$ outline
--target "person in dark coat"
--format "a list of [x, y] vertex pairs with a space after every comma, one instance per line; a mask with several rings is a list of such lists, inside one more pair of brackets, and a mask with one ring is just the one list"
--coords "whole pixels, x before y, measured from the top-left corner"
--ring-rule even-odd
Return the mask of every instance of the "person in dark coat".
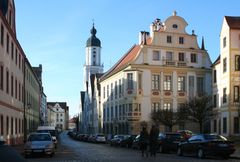
[[149, 138], [150, 152], [150, 156], [154, 156], [155, 158], [157, 149], [158, 144], [158, 140], [159, 132], [158, 128], [154, 125], [152, 125], [150, 132]]
[[148, 150], [147, 150], [149, 142], [149, 134], [146, 129], [146, 127], [143, 127], [141, 133], [140, 131], [140, 136], [139, 140], [140, 148], [142, 153], [142, 157], [144, 157], [144, 152], [146, 155], [147, 158], [148, 156]]

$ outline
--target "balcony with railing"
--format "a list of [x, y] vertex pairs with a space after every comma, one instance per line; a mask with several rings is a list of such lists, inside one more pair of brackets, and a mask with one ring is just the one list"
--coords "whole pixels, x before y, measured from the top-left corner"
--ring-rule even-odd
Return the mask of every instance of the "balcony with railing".
[[172, 66], [183, 67], [187, 66], [187, 61], [177, 61], [179, 60], [175, 61], [177, 60], [163, 59], [163, 65], [168, 66]]

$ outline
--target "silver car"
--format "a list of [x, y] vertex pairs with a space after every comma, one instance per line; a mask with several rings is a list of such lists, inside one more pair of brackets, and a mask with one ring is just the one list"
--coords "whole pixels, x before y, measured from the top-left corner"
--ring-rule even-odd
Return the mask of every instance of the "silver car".
[[24, 148], [24, 153], [26, 157], [32, 154], [37, 153], [43, 153], [51, 156], [51, 157], [55, 154], [55, 150], [54, 143], [50, 134], [51, 133], [33, 133], [31, 134], [30, 134]]

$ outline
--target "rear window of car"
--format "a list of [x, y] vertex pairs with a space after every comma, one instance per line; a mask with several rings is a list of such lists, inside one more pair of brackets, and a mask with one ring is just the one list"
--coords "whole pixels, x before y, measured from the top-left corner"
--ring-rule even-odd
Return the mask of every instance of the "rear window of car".
[[51, 139], [50, 135], [46, 134], [34, 134], [30, 135], [28, 140], [31, 141], [51, 141]]
[[204, 135], [204, 138], [208, 140], [222, 140], [226, 141], [227, 139], [225, 137], [218, 135]]

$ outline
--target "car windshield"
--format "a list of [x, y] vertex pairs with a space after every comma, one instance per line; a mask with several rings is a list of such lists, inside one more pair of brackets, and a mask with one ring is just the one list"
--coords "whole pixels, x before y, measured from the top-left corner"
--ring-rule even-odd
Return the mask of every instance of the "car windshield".
[[53, 136], [56, 136], [56, 131], [54, 130], [39, 130], [36, 132], [41, 133], [50, 133], [52, 137]]
[[32, 134], [31, 136], [30, 134], [28, 141], [51, 141], [51, 139], [50, 135], [46, 134]]
[[224, 137], [219, 135], [214, 135], [210, 134], [208, 135], [204, 135], [204, 138], [208, 140], [221, 140], [225, 141], [228, 140]]

